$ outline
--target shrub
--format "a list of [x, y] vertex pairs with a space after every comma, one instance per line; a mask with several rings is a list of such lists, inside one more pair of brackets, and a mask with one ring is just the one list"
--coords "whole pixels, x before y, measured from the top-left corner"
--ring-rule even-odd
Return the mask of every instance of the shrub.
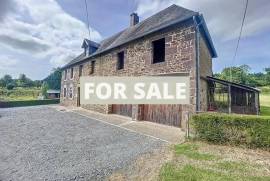
[[11, 90], [16, 86], [12, 83], [8, 83], [10, 84], [7, 84], [6, 88], [8, 89], [6, 90]]
[[214, 143], [222, 144], [241, 145], [245, 145], [249, 147], [254, 147], [270, 149], [270, 117], [241, 115], [233, 115], [213, 113], [205, 113], [201, 114], [193, 115], [191, 124], [194, 129], [196, 138], [199, 139]]
[[4, 102], [0, 102], [0, 108], [15, 107], [29, 106], [42, 105], [53, 104], [57, 104], [61, 101], [58, 99], [48, 99], [44, 100], [33, 100], [17, 101], [12, 101]]

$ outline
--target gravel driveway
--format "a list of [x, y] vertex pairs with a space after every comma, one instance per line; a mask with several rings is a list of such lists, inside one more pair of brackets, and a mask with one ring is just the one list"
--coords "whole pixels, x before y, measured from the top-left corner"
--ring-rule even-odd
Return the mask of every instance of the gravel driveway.
[[29, 107], [0, 109], [0, 180], [70, 180], [102, 180], [115, 171], [126, 167], [139, 156], [145, 153], [148, 153], [164, 145], [161, 141], [100, 122], [77, 114], [72, 112], [60, 112], [51, 107], [45, 106], [39, 106], [37, 107]]

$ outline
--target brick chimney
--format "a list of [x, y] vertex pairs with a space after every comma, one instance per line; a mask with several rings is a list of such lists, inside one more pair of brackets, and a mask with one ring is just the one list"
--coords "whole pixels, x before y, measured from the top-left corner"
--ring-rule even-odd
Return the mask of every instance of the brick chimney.
[[130, 16], [130, 26], [133, 26], [139, 23], [139, 15], [138, 17], [137, 13], [132, 13]]

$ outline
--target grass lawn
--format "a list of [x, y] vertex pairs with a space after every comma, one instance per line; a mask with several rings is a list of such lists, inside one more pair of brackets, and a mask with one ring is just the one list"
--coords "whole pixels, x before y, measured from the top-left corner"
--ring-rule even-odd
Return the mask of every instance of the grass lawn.
[[270, 116], [270, 93], [263, 93], [263, 91], [260, 95], [260, 99], [261, 111], [261, 115], [266, 116]]
[[36, 100], [38, 96], [41, 91], [41, 89], [37, 88], [27, 88], [17, 87], [12, 90], [8, 90], [5, 88], [0, 88], [0, 101], [13, 101], [30, 100]]
[[247, 149], [225, 146], [210, 145], [205, 143], [197, 142], [190, 142], [183, 144], [174, 146], [173, 149], [174, 155], [173, 159], [169, 162], [162, 166], [161, 171], [160, 169], [159, 179], [163, 181], [176, 181], [180, 180], [195, 181], [205, 181], [228, 180], [238, 181], [255, 180], [270, 180], [270, 153], [265, 151]]

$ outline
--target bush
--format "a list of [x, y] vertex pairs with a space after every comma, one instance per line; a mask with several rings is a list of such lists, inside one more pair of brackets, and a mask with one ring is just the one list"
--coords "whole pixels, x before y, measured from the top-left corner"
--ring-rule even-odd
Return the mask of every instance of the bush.
[[270, 117], [241, 115], [233, 115], [213, 113], [205, 113], [201, 114], [197, 114], [192, 117], [192, 126], [195, 132], [195, 137], [199, 139], [214, 143], [222, 144], [241, 145], [245, 145], [249, 147], [254, 147], [270, 149]]
[[6, 90], [11, 90], [16, 86], [12, 83], [8, 83], [10, 84], [7, 84], [6, 88], [8, 89]]
[[60, 100], [58, 99], [47, 99], [45, 100], [33, 100], [17, 101], [1, 102], [0, 103], [0, 108], [15, 107], [29, 106], [42, 105], [54, 104], [58, 104]]

